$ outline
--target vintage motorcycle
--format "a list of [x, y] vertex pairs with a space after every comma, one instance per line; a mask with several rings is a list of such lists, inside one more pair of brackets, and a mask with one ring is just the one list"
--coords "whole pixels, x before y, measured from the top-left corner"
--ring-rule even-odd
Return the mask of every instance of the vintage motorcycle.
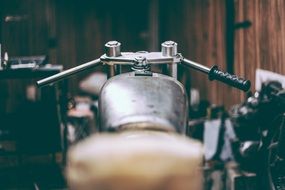
[[[41, 87], [59, 81], [79, 72], [105, 64], [109, 66], [109, 78], [101, 90], [99, 98], [99, 131], [115, 134], [115, 136], [101, 137], [92, 138], [71, 149], [68, 160], [67, 169], [68, 183], [75, 189], [142, 189], [173, 189], [177, 190], [192, 189], [201, 189], [201, 171], [197, 173], [199, 167], [202, 161], [202, 149], [201, 145], [185, 136], [188, 119], [188, 103], [187, 94], [183, 86], [177, 79], [177, 65], [180, 64], [208, 74], [210, 80], [218, 80], [245, 91], [250, 89], [250, 81], [239, 78], [234, 75], [220, 71], [217, 66], [209, 68], [184, 58], [177, 50], [177, 43], [169, 40], [161, 44], [161, 52], [121, 52], [121, 44], [116, 41], [111, 41], [105, 44], [106, 53], [97, 59], [62, 72], [37, 82], [38, 87]], [[151, 72], [151, 65], [166, 65], [166, 73], [162, 74]], [[131, 66], [132, 72], [122, 73], [122, 66]]]

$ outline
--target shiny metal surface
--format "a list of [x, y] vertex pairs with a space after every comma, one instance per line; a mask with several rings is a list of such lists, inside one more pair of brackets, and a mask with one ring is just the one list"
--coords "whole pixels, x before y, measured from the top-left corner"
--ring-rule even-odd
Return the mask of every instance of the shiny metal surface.
[[105, 54], [100, 57], [102, 63], [103, 62], [104, 64], [113, 65], [118, 65], [116, 64], [125, 65], [132, 65], [137, 62], [136, 58], [137, 58], [140, 56], [145, 57], [147, 63], [150, 64], [168, 64], [174, 63], [172, 62], [178, 63], [180, 62], [180, 58], [167, 56], [163, 56], [161, 52], [122, 52], [120, 56], [116, 57], [110, 57]]
[[98, 66], [101, 64], [100, 59], [96, 59], [96, 60], [91, 61], [78, 66], [72, 68], [64, 71], [62, 72], [51, 76], [38, 81], [37, 82], [37, 86], [41, 87], [64, 79], [82, 71], [88, 69]]
[[188, 117], [188, 107], [187, 96], [184, 88], [181, 83], [171, 77], [155, 73], [151, 76], [135, 76], [133, 71], [132, 73], [127, 73], [116, 76], [108, 80], [102, 89], [99, 100], [100, 126], [102, 131], [118, 131], [131, 128], [142, 129], [148, 128], [149, 129], [167, 131], [175, 131], [181, 133], [185, 133], [185, 129]]
[[177, 43], [172, 41], [167, 41], [163, 43], [162, 42], [161, 47], [162, 55], [164, 56], [168, 56], [172, 57], [176, 55], [177, 53]]
[[110, 57], [117, 57], [121, 55], [121, 51], [120, 49], [121, 45], [122, 44], [116, 41], [110, 41], [106, 43], [105, 46], [106, 51], [106, 55]]
[[212, 69], [210, 68], [195, 62], [187, 59], [185, 58], [180, 58], [182, 59], [181, 64], [194, 69], [204, 73], [207, 74], [209, 74], [210, 70]]
[[[121, 43], [120, 43], [117, 41], [110, 41], [105, 44], [105, 51], [107, 56], [110, 57], [116, 57], [121, 56]], [[116, 74], [120, 74], [121, 72], [121, 66], [119, 65], [110, 65], [109, 68], [108, 78], [115, 76]]]
[[[177, 43], [172, 41], [167, 41], [161, 44], [161, 51], [163, 56], [165, 56], [176, 57], [177, 53]], [[177, 79], [177, 72], [178, 74], [177, 65], [174, 61], [173, 63], [167, 65], [167, 68], [169, 75], [176, 79]]]

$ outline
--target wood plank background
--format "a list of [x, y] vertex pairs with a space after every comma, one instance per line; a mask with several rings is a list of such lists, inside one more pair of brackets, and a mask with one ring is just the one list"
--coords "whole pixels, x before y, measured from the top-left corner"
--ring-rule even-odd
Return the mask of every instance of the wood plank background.
[[[50, 62], [54, 64], [62, 64], [67, 69], [93, 59], [103, 54], [105, 42], [116, 39], [122, 43], [124, 51], [152, 50], [159, 50], [160, 43], [166, 40], [173, 40], [179, 43], [179, 51], [186, 57], [209, 67], [216, 63], [221, 69], [226, 70], [229, 65], [226, 61], [229, 51], [227, 51], [227, 32], [231, 31], [226, 24], [227, 13], [226, 1], [233, 1], [234, 5], [235, 24], [248, 20], [252, 25], [248, 28], [242, 28], [235, 30], [233, 35], [235, 39], [232, 45], [234, 49], [234, 58], [233, 67], [235, 73], [251, 80], [255, 84], [255, 68], [261, 68], [284, 74], [285, 70], [284, 62], [285, 42], [285, 2], [281, 0], [181, 0], [174, 1], [168, 0], [147, 0], [133, 1], [129, 0], [117, 1], [89, 0], [73, 1], [63, 0], [59, 1], [55, 0], [1, 0], [1, 26], [0, 39], [4, 49], [9, 52], [10, 56], [45, 54], [50, 55]], [[206, 75], [183, 68], [179, 68], [187, 85], [191, 80], [191, 86], [200, 90], [202, 99], [207, 99], [216, 104], [224, 104], [228, 107], [243, 100], [246, 95], [238, 90], [216, 82], [209, 82]], [[78, 94], [78, 81], [87, 76], [91, 71], [72, 77], [69, 81], [69, 87], [71, 95]], [[23, 20], [16, 22], [5, 22], [5, 18], [10, 15], [16, 15], [27, 16]]]
[[[226, 32], [225, 19], [225, 0], [217, 0], [189, 1], [185, 0], [178, 3], [173, 1], [169, 1], [166, 10], [164, 9], [165, 14], [161, 18], [165, 24], [161, 27], [167, 32], [162, 36], [163, 40], [170, 38], [176, 40], [180, 46], [180, 51], [187, 57], [192, 60], [200, 63], [209, 67], [215, 64], [219, 66], [221, 69], [226, 70], [226, 37], [225, 30]], [[210, 100], [212, 103], [220, 105], [222, 104], [229, 105], [233, 104], [231, 94], [239, 92], [237, 90], [215, 81], [211, 82], [208, 80], [207, 76], [196, 71], [187, 71], [186, 73], [191, 80], [192, 87], [200, 90], [201, 98]]]
[[[235, 61], [234, 65], [236, 73], [248, 77], [253, 83], [253, 87], [254, 89], [255, 77], [255, 69], [260, 68], [268, 70], [284, 75], [285, 71], [284, 63], [285, 59], [285, 30], [284, 26], [285, 22], [285, 1], [281, 0], [264, 0], [260, 1], [256, 0], [251, 1], [239, 0], [235, 1], [236, 17], [236, 22], [241, 22], [248, 19], [252, 24], [252, 26], [246, 29], [235, 30]], [[235, 98], [236, 102], [244, 97], [240, 94]]]

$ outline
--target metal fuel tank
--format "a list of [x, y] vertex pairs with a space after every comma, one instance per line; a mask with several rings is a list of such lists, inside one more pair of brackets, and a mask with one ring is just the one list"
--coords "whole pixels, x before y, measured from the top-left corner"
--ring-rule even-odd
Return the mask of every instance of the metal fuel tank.
[[186, 125], [188, 118], [188, 108], [187, 95], [183, 86], [180, 82], [173, 78], [162, 74], [154, 73], [150, 76], [136, 76], [134, 71], [129, 73], [122, 74], [113, 77], [106, 82], [101, 91], [99, 102], [100, 124], [100, 129], [103, 131], [119, 131], [127, 129], [148, 129], [166, 131], [171, 131], [181, 133], [185, 133]]

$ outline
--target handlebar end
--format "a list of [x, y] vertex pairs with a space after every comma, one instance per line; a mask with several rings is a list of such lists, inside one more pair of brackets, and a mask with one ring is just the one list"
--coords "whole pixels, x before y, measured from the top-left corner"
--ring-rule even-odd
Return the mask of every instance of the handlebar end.
[[209, 73], [209, 80], [217, 80], [225, 83], [229, 85], [244, 91], [246, 92], [250, 89], [251, 85], [251, 82], [248, 80], [242, 79], [244, 78], [239, 78], [238, 76], [230, 74], [226, 72], [224, 72], [218, 69], [218, 68], [216, 65], [212, 67]]

